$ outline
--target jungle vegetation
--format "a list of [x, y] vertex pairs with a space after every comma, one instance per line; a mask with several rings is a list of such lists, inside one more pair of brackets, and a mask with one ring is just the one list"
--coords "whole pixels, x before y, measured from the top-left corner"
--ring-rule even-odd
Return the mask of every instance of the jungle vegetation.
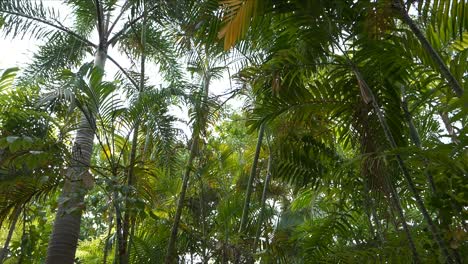
[[468, 135], [466, 127], [468, 99], [464, 91], [468, 82], [468, 1], [462, 0], [143, 0], [0, 0], [0, 28], [2, 39], [29, 39], [39, 46], [26, 65], [13, 65], [0, 71], [0, 263], [36, 263], [59, 264], [86, 263], [166, 263], [468, 263]]

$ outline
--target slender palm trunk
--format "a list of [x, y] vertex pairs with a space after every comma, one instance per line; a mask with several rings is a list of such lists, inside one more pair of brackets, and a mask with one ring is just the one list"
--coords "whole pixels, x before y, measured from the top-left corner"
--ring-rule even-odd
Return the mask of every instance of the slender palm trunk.
[[16, 224], [18, 220], [21, 213], [21, 207], [19, 207], [13, 212], [13, 216], [7, 236], [3, 247], [0, 252], [0, 264], [2, 264], [4, 260], [7, 255], [9, 245], [14, 231], [16, 227]]
[[[451, 255], [445, 242], [441, 236], [437, 227], [434, 223], [428, 212], [411, 176], [403, 160], [399, 154], [395, 154], [397, 162], [404, 177], [412, 194], [415, 199], [416, 203], [424, 218], [432, 234], [434, 239], [439, 246], [445, 258], [447, 263], [455, 263]], [[369, 103], [371, 103], [378, 118], [387, 140], [390, 145], [391, 149], [396, 149], [397, 146], [389, 127], [383, 114], [380, 108], [372, 91], [367, 84], [360, 72], [356, 67], [352, 65], [354, 73], [360, 84], [360, 88], [364, 89], [370, 100]]]
[[[401, 205], [401, 201], [400, 197], [390, 181], [388, 180], [387, 179], [387, 183], [390, 190], [391, 199], [395, 207], [399, 218], [402, 224], [403, 229], [407, 238], [413, 256], [413, 260], [415, 264], [421, 263], [421, 261], [418, 253], [408, 225], [407, 222], [403, 209]], [[396, 224], [395, 226], [396, 230], [398, 227]]]
[[23, 207], [23, 211], [22, 215], [23, 219], [22, 228], [21, 243], [20, 256], [17, 263], [20, 264], [22, 264], [25, 256], [25, 250], [26, 226], [26, 211]]
[[[414, 124], [412, 116], [408, 108], [408, 104], [406, 98], [404, 94], [404, 89], [402, 86], [402, 110], [403, 108], [405, 118], [408, 125], [410, 134], [410, 138], [412, 142], [417, 148], [422, 149], [422, 146], [419, 134]], [[436, 187], [434, 182], [432, 173], [426, 170], [425, 169], [425, 174], [429, 185], [432, 192], [434, 195], [436, 192]], [[427, 167], [428, 164], [428, 160], [424, 158], [424, 163]]]
[[[127, 264], [129, 260], [129, 249], [127, 241], [128, 241], [130, 227], [133, 217], [130, 212], [130, 204], [126, 201], [125, 204], [125, 212], [123, 220], [122, 231], [122, 240], [119, 246], [119, 264]], [[133, 133], [132, 146], [131, 148], [129, 169], [128, 174], [128, 180], [127, 184], [129, 187], [133, 186], [135, 181], [134, 176], [134, 169], [136, 161], [136, 152], [138, 144], [139, 120], [137, 120], [135, 126]], [[124, 194], [127, 199], [128, 201], [128, 194]]]
[[253, 183], [257, 170], [258, 161], [261, 149], [264, 133], [265, 128], [265, 124], [263, 123], [260, 127], [256, 148], [250, 174], [247, 185], [245, 200], [242, 215], [239, 233], [243, 234], [242, 233], [245, 229], [247, 224], [250, 204], [251, 197], [253, 190]]
[[[84, 197], [87, 191], [83, 183], [83, 178], [87, 176], [91, 160], [91, 155], [93, 150], [94, 130], [94, 117], [82, 114], [77, 132], [76, 131], [75, 141], [72, 152], [72, 158], [68, 169], [65, 176], [64, 184], [59, 201], [58, 208], [47, 252], [46, 264], [73, 264], [79, 237], [80, 229], [81, 217], [84, 206]], [[101, 48], [97, 50], [95, 58], [95, 67], [104, 69], [105, 62], [107, 57], [107, 48]]]
[[424, 35], [420, 28], [416, 24], [409, 15], [405, 8], [401, 3], [400, 0], [393, 0], [393, 7], [399, 12], [401, 20], [409, 26], [412, 31], [418, 39], [423, 47], [432, 59], [439, 69], [441, 74], [446, 80], [451, 88], [458, 97], [461, 97], [463, 94], [463, 89], [459, 83], [450, 71], [440, 56]]
[[165, 264], [171, 264], [176, 263], [177, 256], [176, 247], [176, 241], [178, 229], [185, 201], [186, 194], [191, 171], [193, 166], [194, 161], [197, 155], [199, 146], [198, 145], [200, 137], [200, 133], [205, 129], [209, 109], [207, 104], [209, 88], [211, 77], [209, 73], [205, 73], [203, 84], [203, 92], [201, 100], [196, 104], [199, 104], [198, 108], [200, 112], [198, 116], [200, 116], [196, 121], [194, 125], [192, 137], [189, 157], [183, 179], [182, 187], [177, 205], [176, 212], [174, 219], [174, 222], [172, 227], [165, 259]]
[[[131, 215], [129, 205], [127, 201], [125, 207], [126, 208], [122, 232], [123, 238], [119, 255], [120, 257], [120, 264], [126, 264], [129, 262], [130, 252], [130, 245], [128, 242], [129, 235], [129, 231], [133, 228], [130, 224], [135, 223], [134, 215]], [[143, 24], [140, 38], [141, 44], [140, 76], [140, 80], [139, 87], [138, 96], [139, 98], [144, 90], [145, 82], [145, 65], [146, 61], [145, 48], [145, 38], [146, 20], [145, 1], [143, 1], [143, 19], [142, 24]], [[128, 186], [130, 187], [134, 185], [136, 180], [134, 174], [134, 170], [136, 163], [136, 158], [138, 143], [138, 137], [140, 125], [140, 120], [138, 117], [135, 123], [135, 125], [133, 134], [131, 151], [130, 156], [130, 165], [128, 173]]]
[[177, 254], [176, 253], [175, 245], [178, 229], [180, 222], [182, 211], [184, 205], [186, 192], [187, 190], [190, 174], [197, 151], [198, 139], [198, 135], [194, 135], [192, 138], [190, 153], [185, 172], [183, 179], [182, 188], [179, 197], [177, 205], [176, 212], [173, 225], [171, 229], [171, 233], [168, 245], [165, 262], [167, 264], [172, 264], [176, 263]]
[[105, 241], [104, 247], [103, 260], [103, 264], [107, 264], [107, 260], [109, 251], [109, 242], [112, 230], [113, 222], [112, 217], [109, 218], [109, 223], [108, 232]]
[[370, 190], [368, 182], [368, 180], [365, 180], [364, 187], [364, 196], [365, 202], [364, 200], [364, 205], [368, 218], [368, 222], [371, 236], [378, 238], [379, 242], [382, 243], [384, 242], [384, 237], [382, 233], [382, 230], [379, 218], [377, 213], [376, 206], [374, 199], [375, 198], [370, 195]]
[[202, 231], [201, 252], [202, 250], [201, 258], [203, 263], [208, 263], [208, 259], [207, 248], [208, 250], [207, 241], [207, 233], [205, 217], [206, 217], [205, 212], [205, 206], [204, 202], [205, 200], [204, 185], [203, 180], [201, 176], [199, 176], [200, 190], [200, 194], [199, 198], [200, 202], [199, 201], [200, 207], [200, 222]]
[[114, 254], [115, 258], [114, 259], [114, 263], [118, 263], [121, 264], [122, 258], [122, 253], [121, 251], [123, 247], [124, 242], [123, 237], [123, 216], [121, 208], [119, 202], [119, 194], [117, 190], [115, 190], [113, 194], [114, 197], [113, 200], [115, 210], [116, 218], [116, 241], [117, 241]]
[[[412, 116], [408, 108], [408, 104], [405, 96], [404, 87], [402, 87], [402, 106], [405, 116], [407, 122], [409, 127], [410, 133], [410, 138], [413, 144], [418, 148], [422, 150], [422, 144], [420, 138], [419, 133], [414, 124]], [[425, 169], [425, 174], [430, 187], [433, 194], [436, 194], [436, 187], [434, 182], [432, 173]], [[463, 214], [451, 199], [450, 204], [453, 210], [460, 215]], [[456, 262], [461, 263], [461, 258], [459, 255], [458, 251], [454, 249], [453, 252]], [[429, 161], [424, 157], [423, 161], [426, 168], [429, 164]], [[462, 219], [461, 223], [465, 230], [467, 230], [467, 225]]]
[[258, 221], [259, 221], [252, 250], [253, 255], [254, 254], [256, 253], [256, 249], [261, 232], [265, 211], [266, 198], [269, 185], [271, 179], [272, 169], [272, 157], [271, 148], [268, 161], [267, 170], [264, 183], [264, 186], [261, 199], [261, 206], [260, 213]]

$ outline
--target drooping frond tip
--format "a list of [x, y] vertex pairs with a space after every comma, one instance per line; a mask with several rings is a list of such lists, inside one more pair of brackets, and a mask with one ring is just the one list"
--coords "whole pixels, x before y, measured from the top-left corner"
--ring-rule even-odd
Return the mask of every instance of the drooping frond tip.
[[227, 50], [231, 48], [235, 43], [238, 40], [245, 34], [248, 29], [251, 20], [255, 13], [257, 4], [257, 0], [226, 0], [221, 2], [221, 5], [224, 12], [223, 20], [227, 23], [224, 26], [218, 33], [218, 38], [220, 39], [224, 38], [224, 49]]

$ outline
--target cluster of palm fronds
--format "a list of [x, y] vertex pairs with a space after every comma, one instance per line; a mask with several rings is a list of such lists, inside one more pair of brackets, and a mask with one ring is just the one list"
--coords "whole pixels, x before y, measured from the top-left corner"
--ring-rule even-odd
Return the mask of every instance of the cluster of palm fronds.
[[[43, 41], [29, 66], [19, 73], [17, 69], [3, 70], [0, 85], [0, 235], [6, 242], [0, 252], [0, 263], [256, 263], [462, 263], [467, 260], [467, 212], [466, 93], [468, 57], [468, 2], [462, 0], [414, 1], [386, 0], [371, 1], [333, 0], [144, 1], [81, 0], [64, 2], [61, 9], [38, 0], [0, 1], [0, 25], [5, 37], [30, 37]], [[224, 95], [213, 95], [215, 81], [228, 75], [230, 89], [225, 95], [245, 101], [242, 109], [231, 110]], [[184, 120], [172, 114], [176, 107], [188, 110], [189, 139], [176, 125]], [[116, 50], [127, 58], [129, 66], [113, 58]], [[110, 79], [107, 64], [113, 64], [120, 72]], [[85, 61], [91, 54], [95, 63]]]

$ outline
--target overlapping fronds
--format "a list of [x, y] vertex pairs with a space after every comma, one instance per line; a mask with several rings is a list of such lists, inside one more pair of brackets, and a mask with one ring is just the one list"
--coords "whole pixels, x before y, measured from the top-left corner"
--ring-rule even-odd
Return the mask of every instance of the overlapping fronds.
[[258, 13], [257, 9], [259, 5], [258, 1], [252, 0], [229, 0], [225, 1], [221, 1], [221, 5], [224, 10], [224, 16], [225, 24], [218, 34], [219, 39], [224, 38], [224, 47], [226, 50], [232, 47], [247, 31], [249, 27], [252, 17]]
[[19, 37], [24, 38], [27, 34], [35, 38], [45, 38], [58, 29], [64, 31], [68, 29], [61, 24], [64, 20], [60, 17], [60, 13], [55, 7], [47, 7], [40, 1], [18, 0], [11, 1], [2, 1], [0, 4], [0, 13], [4, 21], [3, 24], [2, 29], [5, 35], [13, 37]]

